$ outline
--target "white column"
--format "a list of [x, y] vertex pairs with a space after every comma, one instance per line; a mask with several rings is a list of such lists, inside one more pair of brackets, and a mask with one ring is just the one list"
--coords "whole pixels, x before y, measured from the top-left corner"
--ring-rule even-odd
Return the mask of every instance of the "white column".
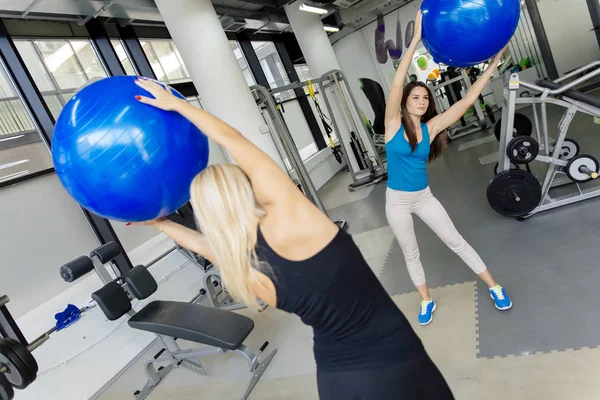
[[[301, 2], [294, 2], [284, 7], [287, 16], [311, 74], [313, 78], [319, 78], [324, 74], [334, 69], [341, 70], [341, 68], [328, 36], [324, 28], [319, 14], [306, 12], [299, 9]], [[343, 140], [345, 150], [350, 162], [350, 166], [353, 171], [357, 171], [359, 168], [350, 145], [350, 132], [355, 130], [348, 120], [347, 114], [339, 103], [335, 101], [330, 102], [333, 115], [338, 127], [341, 132], [336, 132]], [[334, 89], [331, 87], [325, 90], [330, 99], [334, 99]], [[353, 111], [355, 123], [359, 124], [359, 116]]]
[[300, 2], [295, 2], [284, 7], [287, 16], [305, 59], [313, 77], [316, 78], [333, 69], [341, 69], [329, 39], [325, 31], [319, 15], [299, 10]]
[[[260, 133], [259, 128], [265, 124], [229, 43], [220, 21], [210, 0], [154, 0], [189, 72], [206, 111], [221, 119], [237, 129], [246, 137], [270, 156], [284, 169], [284, 165], [269, 134]], [[214, 145], [211, 150], [217, 149]]]

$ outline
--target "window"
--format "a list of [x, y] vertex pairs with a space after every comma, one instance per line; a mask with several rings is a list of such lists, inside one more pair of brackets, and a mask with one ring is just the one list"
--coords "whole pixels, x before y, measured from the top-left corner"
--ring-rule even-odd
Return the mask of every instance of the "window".
[[193, 96], [189, 97], [186, 97], [186, 100], [191, 104], [196, 107], [204, 110], [204, 107], [199, 96]]
[[[253, 41], [252, 44], [268, 82], [271, 88], [276, 88], [290, 84], [287, 74], [275, 47], [275, 45], [271, 42], [267, 42]], [[278, 99], [282, 101], [289, 100], [295, 98], [293, 90], [283, 92], [273, 95]]]
[[89, 40], [81, 39], [60, 40], [32, 39], [15, 40], [15, 44], [29, 71], [55, 119], [58, 117], [62, 108], [78, 89], [90, 80], [107, 77], [101, 62]]
[[122, 65], [127, 75], [132, 75], [134, 76], [138, 74], [133, 65], [125, 48], [120, 40], [111, 40], [111, 43], [116, 53], [118, 58]]
[[248, 85], [249, 87], [257, 84], [250, 70], [247, 62], [241, 50], [237, 41], [229, 41], [231, 47], [237, 60]]
[[140, 43], [150, 63], [154, 73], [159, 81], [171, 84], [192, 81], [189, 72], [185, 66], [178, 50], [172, 40], [160, 40], [140, 40]]
[[5, 182], [37, 172], [52, 168], [52, 162], [49, 150], [42, 140], [36, 127], [14, 87], [8, 78], [3, 66], [0, 63], [0, 183]]

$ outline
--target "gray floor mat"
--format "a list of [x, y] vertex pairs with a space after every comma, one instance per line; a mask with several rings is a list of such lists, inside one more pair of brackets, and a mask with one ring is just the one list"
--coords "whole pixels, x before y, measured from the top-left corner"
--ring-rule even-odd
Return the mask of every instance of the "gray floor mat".
[[[585, 347], [594, 347], [600, 344], [600, 321], [598, 287], [600, 276], [598, 241], [598, 229], [600, 218], [596, 212], [598, 203], [586, 202], [546, 214], [547, 218], [535, 220], [537, 230], [520, 233], [516, 230], [512, 238], [505, 238], [502, 246], [505, 250], [495, 258], [497, 262], [493, 271], [496, 280], [505, 287], [514, 304], [513, 309], [503, 312], [496, 310], [485, 286], [480, 282], [477, 289], [479, 339], [479, 357], [488, 357], [525, 354]], [[552, 229], [557, 218], [568, 222], [560, 230]], [[568, 245], [575, 241], [577, 250]]]

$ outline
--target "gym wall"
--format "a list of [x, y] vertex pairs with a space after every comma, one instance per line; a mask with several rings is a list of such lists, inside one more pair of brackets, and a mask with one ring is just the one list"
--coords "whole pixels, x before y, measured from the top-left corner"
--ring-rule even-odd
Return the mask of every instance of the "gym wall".
[[2, 189], [0, 197], [0, 208], [2, 222], [0, 248], [2, 259], [0, 267], [0, 292], [8, 294], [11, 299], [11, 313], [17, 318], [40, 305], [68, 288], [69, 284], [65, 283], [59, 275], [59, 267], [66, 262], [80, 255], [89, 253], [90, 249], [97, 247], [98, 243], [81, 210], [63, 188], [56, 175], [52, 174], [11, 187]]
[[590, 14], [586, 0], [539, 0], [537, 4], [551, 50], [558, 72], [561, 76], [574, 69], [600, 59], [600, 48], [594, 32]]
[[369, 120], [373, 121], [375, 117], [373, 110], [367, 98], [362, 91], [360, 87], [360, 78], [368, 78], [380, 83], [384, 89], [386, 96], [389, 91], [385, 76], [377, 66], [375, 57], [371, 52], [365, 34], [362, 29], [347, 36], [333, 45], [334, 51], [343, 72], [346, 76], [350, 84], [358, 105], [363, 111]]
[[[341, 66], [342, 70], [348, 77], [360, 107], [371, 122], [374, 117], [372, 109], [366, 97], [360, 88], [359, 78], [371, 78], [381, 85], [386, 96], [389, 93], [395, 72], [393, 61], [390, 57], [383, 65], [377, 61], [375, 45], [375, 33], [377, 26], [377, 20], [334, 43], [333, 47]], [[396, 28], [398, 20], [400, 20], [402, 36], [402, 51], [406, 49], [405, 36], [407, 24], [414, 19], [421, 2], [412, 2], [384, 15], [385, 30], [385, 41], [392, 40], [394, 44], [400, 47], [396, 42]]]

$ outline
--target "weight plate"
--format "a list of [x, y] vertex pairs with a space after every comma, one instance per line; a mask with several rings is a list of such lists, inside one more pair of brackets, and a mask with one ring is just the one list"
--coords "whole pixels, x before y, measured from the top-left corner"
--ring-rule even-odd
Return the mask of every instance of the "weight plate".
[[[531, 136], [533, 130], [533, 126], [530, 119], [526, 116], [519, 113], [514, 113], [513, 134], [514, 137], [521, 136]], [[499, 119], [495, 126], [494, 132], [496, 137], [499, 142], [501, 133], [501, 127], [502, 119]]]
[[537, 156], [539, 152], [539, 146], [536, 140], [532, 138], [525, 136], [520, 136], [512, 139], [509, 143], [507, 147], [507, 155], [510, 160], [518, 164], [527, 164], [533, 161]]
[[580, 155], [570, 160], [565, 169], [566, 174], [572, 181], [579, 182], [586, 182], [594, 178], [580, 169], [585, 168], [598, 174], [600, 167], [598, 161], [593, 157], [589, 155]]
[[4, 339], [5, 344], [10, 342], [12, 347], [11, 349], [20, 357], [23, 362], [28, 368], [35, 380], [37, 373], [39, 368], [37, 362], [29, 350], [24, 345], [17, 341], [9, 338], [10, 339]]
[[[511, 170], [520, 169], [518, 165], [512, 162], [510, 164], [510, 168]], [[497, 175], [498, 173], [499, 163], [497, 162], [494, 167], [494, 175]]]
[[0, 364], [4, 364], [8, 369], [4, 374], [13, 387], [19, 389], [24, 389], [33, 382], [32, 376], [29, 370], [25, 364], [16, 353], [12, 351], [11, 347], [4, 342], [4, 340], [0, 340]]
[[[572, 159], [578, 155], [580, 150], [578, 143], [574, 140], [570, 139], [564, 139], [563, 144], [559, 153], [558, 158], [562, 160], [568, 161]], [[554, 149], [553, 147], [551, 154], [554, 154]]]
[[510, 170], [501, 172], [492, 180], [487, 189], [487, 198], [490, 205], [495, 211], [504, 216], [511, 217], [517, 217], [526, 215], [538, 206], [541, 200], [541, 185], [537, 178], [532, 174], [526, 171], [520, 170]]
[[12, 400], [14, 397], [14, 390], [12, 386], [8, 380], [4, 375], [0, 373], [0, 400]]

